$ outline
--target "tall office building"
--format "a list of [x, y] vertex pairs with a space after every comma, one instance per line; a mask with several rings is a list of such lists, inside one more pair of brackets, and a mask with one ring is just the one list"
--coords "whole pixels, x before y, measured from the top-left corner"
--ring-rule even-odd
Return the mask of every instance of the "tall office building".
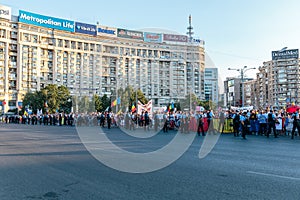
[[141, 89], [147, 98], [153, 99], [156, 105], [162, 105], [184, 97], [192, 92], [201, 99], [204, 99], [204, 73], [205, 63], [204, 42], [196, 39], [189, 40], [187, 36], [174, 33], [169, 33], [164, 30], [140, 31], [89, 24], [51, 17], [20, 10], [18, 16], [11, 16], [11, 8], [4, 6], [0, 6], [1, 11], [0, 20], [0, 102], [4, 110], [13, 109], [21, 105], [25, 93], [37, 91], [49, 84], [65, 85], [73, 95], [78, 96], [106, 95], [111, 96], [116, 95], [116, 90], [130, 85], [136, 89]]

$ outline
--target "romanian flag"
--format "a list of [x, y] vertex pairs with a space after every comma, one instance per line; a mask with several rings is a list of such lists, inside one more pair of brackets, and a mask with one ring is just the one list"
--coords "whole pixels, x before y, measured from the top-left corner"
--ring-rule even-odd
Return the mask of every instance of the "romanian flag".
[[131, 112], [135, 112], [136, 110], [136, 108], [134, 104], [133, 103], [131, 110]]
[[113, 100], [115, 101], [111, 102], [111, 107], [113, 107], [117, 105], [117, 100]]

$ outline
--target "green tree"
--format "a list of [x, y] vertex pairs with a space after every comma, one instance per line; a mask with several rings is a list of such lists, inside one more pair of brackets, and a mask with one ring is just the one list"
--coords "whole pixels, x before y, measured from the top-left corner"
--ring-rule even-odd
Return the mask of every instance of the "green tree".
[[56, 111], [59, 107], [58, 90], [58, 89], [57, 85], [51, 84], [49, 85], [48, 85], [44, 88], [41, 90], [45, 97], [45, 102], [47, 102], [47, 108], [44, 108], [48, 110], [48, 112], [52, 113], [56, 112]]
[[101, 97], [101, 101], [103, 106], [102, 107], [102, 111], [106, 110], [106, 108], [110, 107], [111, 103], [110, 98], [107, 98], [109, 97], [105, 94]]
[[135, 97], [135, 94], [137, 94], [137, 98], [141, 103], [146, 104], [147, 104], [149, 100], [145, 97], [144, 93], [139, 89], [136, 91], [138, 92], [134, 94]]
[[22, 110], [23, 114], [26, 108], [31, 109], [33, 113], [37, 113], [38, 108], [39, 109], [42, 109], [44, 105], [44, 101], [45, 97], [41, 91], [37, 91], [35, 92], [30, 92], [26, 94], [25, 95], [23, 101], [23, 106]]
[[48, 85], [40, 91], [43, 93], [44, 98], [44, 102], [47, 102], [48, 107], [47, 108], [48, 112], [53, 113], [57, 111], [57, 110], [61, 112], [62, 111], [66, 112], [70, 112], [71, 111], [72, 103], [70, 93], [67, 87], [63, 86], [58, 86], [54, 84], [49, 84], [51, 85]]
[[92, 102], [94, 105], [95, 110], [98, 112], [102, 111], [103, 109], [103, 104], [99, 96], [98, 95], [94, 95], [92, 101]]

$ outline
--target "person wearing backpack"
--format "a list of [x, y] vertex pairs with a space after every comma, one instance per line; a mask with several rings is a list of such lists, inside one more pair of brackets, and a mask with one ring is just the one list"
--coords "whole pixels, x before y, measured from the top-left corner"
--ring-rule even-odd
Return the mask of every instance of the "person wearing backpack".
[[234, 137], [238, 137], [239, 136], [240, 122], [240, 117], [239, 113], [235, 111], [235, 113], [233, 115], [233, 125], [234, 133]]

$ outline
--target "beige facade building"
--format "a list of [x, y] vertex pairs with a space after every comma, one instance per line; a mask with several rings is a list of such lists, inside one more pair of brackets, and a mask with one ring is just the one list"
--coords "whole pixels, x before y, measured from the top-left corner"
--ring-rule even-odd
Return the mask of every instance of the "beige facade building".
[[20, 10], [18, 16], [0, 17], [0, 101], [5, 111], [21, 106], [25, 93], [39, 90], [49, 84], [63, 85], [68, 87], [72, 95], [79, 96], [91, 96], [96, 94], [101, 96], [105, 94], [109, 96], [116, 95], [116, 88], [124, 88], [129, 85], [137, 89], [141, 89], [148, 99], [153, 99], [156, 105], [162, 105], [183, 97], [191, 92], [195, 93], [200, 98], [204, 99], [204, 74], [205, 62], [204, 43], [200, 41], [189, 41], [187, 36], [167, 33], [163, 30], [148, 32], [129, 30], [118, 28], [87, 24], [40, 15]]
[[244, 82], [244, 105], [247, 106], [255, 106], [256, 104], [256, 95], [257, 97], [256, 92], [257, 94], [256, 89], [256, 85], [257, 81], [255, 80], [249, 80], [249, 79]]

